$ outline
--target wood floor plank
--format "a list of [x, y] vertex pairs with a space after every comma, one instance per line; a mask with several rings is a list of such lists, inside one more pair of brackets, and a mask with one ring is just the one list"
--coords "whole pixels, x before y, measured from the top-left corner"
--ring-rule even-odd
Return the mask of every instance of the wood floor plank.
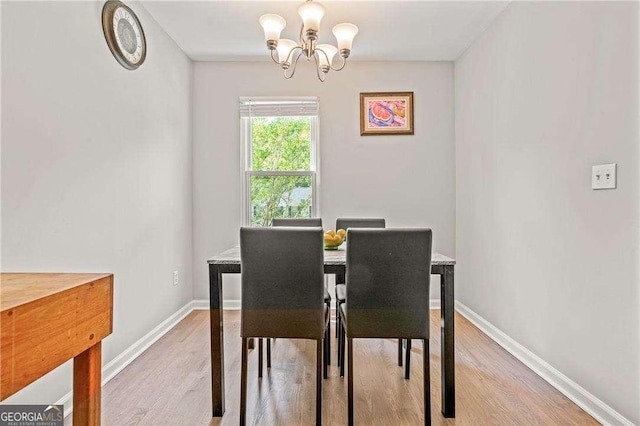
[[[240, 369], [239, 311], [224, 312], [225, 330], [225, 356], [226, 412], [223, 418], [211, 419], [209, 339], [209, 311], [194, 311], [105, 386], [102, 393], [102, 425], [238, 425]], [[439, 311], [433, 310], [430, 348], [432, 421], [434, 425], [597, 425], [596, 421], [462, 317], [456, 313], [456, 419], [444, 419], [440, 412], [440, 366]], [[354, 341], [355, 377], [355, 423], [365, 425], [423, 425], [422, 343], [413, 341], [411, 363], [411, 380], [404, 380], [404, 369], [397, 366], [397, 341], [393, 339], [362, 339]], [[272, 347], [272, 366], [259, 381], [257, 373], [257, 350], [252, 350], [249, 355], [247, 419], [250, 424], [273, 425], [313, 424], [315, 419], [315, 341], [276, 339]], [[346, 377], [340, 379], [336, 359], [337, 345], [333, 344], [328, 379], [323, 382], [323, 424], [338, 425], [347, 424], [347, 410]], [[71, 424], [69, 416], [64, 424]]]

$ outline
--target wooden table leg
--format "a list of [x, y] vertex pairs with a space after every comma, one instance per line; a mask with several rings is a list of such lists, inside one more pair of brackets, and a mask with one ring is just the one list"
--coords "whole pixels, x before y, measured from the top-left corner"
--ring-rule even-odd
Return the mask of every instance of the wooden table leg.
[[100, 341], [75, 357], [73, 364], [73, 425], [88, 425], [93, 426], [100, 425], [101, 415], [101, 343]]
[[212, 388], [212, 417], [222, 417], [225, 410], [224, 364], [224, 346], [223, 323], [222, 288], [222, 275], [217, 266], [211, 264], [209, 267], [210, 289], [210, 323], [211, 345], [211, 366]]
[[455, 360], [454, 329], [454, 265], [445, 265], [441, 276], [441, 349], [442, 371], [441, 379], [442, 399], [442, 414], [447, 418], [455, 418]]

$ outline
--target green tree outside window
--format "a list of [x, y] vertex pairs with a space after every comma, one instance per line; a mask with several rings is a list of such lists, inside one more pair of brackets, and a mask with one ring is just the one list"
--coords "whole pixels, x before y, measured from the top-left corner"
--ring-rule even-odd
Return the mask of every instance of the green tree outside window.
[[[276, 172], [311, 171], [311, 145], [312, 117], [257, 117], [251, 119], [251, 167], [253, 171]], [[256, 226], [269, 226], [273, 218], [297, 218], [312, 217], [312, 176], [252, 175], [250, 180], [251, 212], [251, 225]]]

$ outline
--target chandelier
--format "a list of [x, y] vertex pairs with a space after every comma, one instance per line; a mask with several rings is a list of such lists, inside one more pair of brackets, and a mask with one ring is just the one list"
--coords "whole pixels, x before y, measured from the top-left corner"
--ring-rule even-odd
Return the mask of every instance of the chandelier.
[[[354, 37], [358, 32], [358, 27], [350, 23], [340, 23], [331, 30], [336, 38], [338, 47], [328, 44], [317, 44], [319, 26], [325, 12], [323, 6], [313, 0], [308, 0], [298, 8], [298, 13], [303, 21], [299, 35], [299, 43], [289, 39], [280, 39], [280, 35], [286, 24], [285, 19], [275, 14], [264, 14], [259, 19], [259, 23], [263, 27], [267, 46], [270, 51], [272, 60], [281, 66], [284, 71], [284, 77], [288, 79], [292, 78], [295, 72], [298, 61], [302, 55], [309, 61], [313, 58], [315, 62], [318, 79], [323, 82], [330, 70], [339, 71], [343, 69], [350, 54]], [[333, 60], [338, 51], [343, 62], [337, 67], [333, 65]]]

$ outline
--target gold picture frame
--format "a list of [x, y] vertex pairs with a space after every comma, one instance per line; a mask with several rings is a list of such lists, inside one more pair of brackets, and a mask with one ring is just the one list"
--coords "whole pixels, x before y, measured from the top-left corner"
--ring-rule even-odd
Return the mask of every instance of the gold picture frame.
[[413, 92], [367, 92], [365, 93], [360, 93], [360, 132], [361, 136], [377, 135], [414, 135]]

